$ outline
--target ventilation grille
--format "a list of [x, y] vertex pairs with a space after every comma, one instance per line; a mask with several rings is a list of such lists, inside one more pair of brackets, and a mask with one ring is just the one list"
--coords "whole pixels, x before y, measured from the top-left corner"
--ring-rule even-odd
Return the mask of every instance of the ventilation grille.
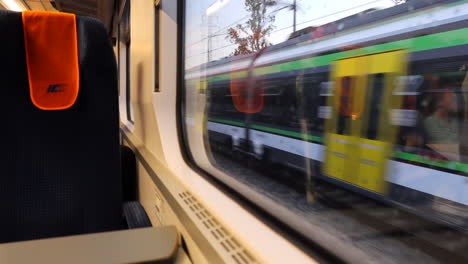
[[247, 264], [258, 263], [252, 255], [224, 228], [220, 224], [197, 200], [190, 192], [186, 191], [178, 194], [183, 202], [190, 210], [194, 214], [199, 225], [207, 233], [216, 241], [227, 257], [226, 261], [229, 263], [242, 264]]
[[155, 218], [157, 224], [155, 225], [158, 226], [163, 225], [163, 221], [162, 217], [164, 213], [163, 211], [164, 209], [164, 200], [162, 195], [156, 187], [153, 187], [153, 195], [154, 207], [151, 207], [154, 214]]

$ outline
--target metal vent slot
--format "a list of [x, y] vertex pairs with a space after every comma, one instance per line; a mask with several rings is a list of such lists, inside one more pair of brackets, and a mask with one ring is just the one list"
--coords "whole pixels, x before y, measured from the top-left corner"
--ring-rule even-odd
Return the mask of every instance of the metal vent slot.
[[155, 188], [153, 188], [154, 202], [153, 208], [152, 210], [157, 221], [156, 227], [158, 225], [162, 225], [163, 223], [162, 217], [163, 213], [164, 200], [162, 194]]
[[220, 246], [219, 248], [223, 249], [227, 257], [226, 259], [229, 263], [242, 264], [249, 264], [258, 263], [256, 260], [226, 229], [221, 226], [218, 220], [213, 217], [196, 199], [190, 192], [186, 191], [178, 194], [179, 198], [182, 199], [183, 203], [193, 214], [200, 227], [206, 229], [206, 233], [211, 235], [211, 236]]

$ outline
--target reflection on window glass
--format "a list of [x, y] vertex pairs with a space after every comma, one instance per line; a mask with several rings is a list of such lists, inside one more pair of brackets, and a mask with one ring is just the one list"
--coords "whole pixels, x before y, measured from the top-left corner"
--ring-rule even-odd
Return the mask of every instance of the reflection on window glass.
[[296, 232], [291, 241], [309, 241], [311, 251], [316, 245], [347, 262], [432, 263], [448, 262], [463, 263], [468, 261], [468, 237], [465, 232], [468, 228], [468, 136], [468, 87], [467, 77], [468, 55], [468, 2], [452, 0], [380, 0], [376, 1], [352, 0], [283, 1], [263, 0], [185, 1], [184, 85], [183, 124], [186, 146], [193, 162], [212, 176], [224, 182]]

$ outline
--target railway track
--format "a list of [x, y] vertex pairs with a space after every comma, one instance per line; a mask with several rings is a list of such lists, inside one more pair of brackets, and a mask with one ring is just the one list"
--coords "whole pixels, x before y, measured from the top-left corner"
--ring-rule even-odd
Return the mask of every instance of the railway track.
[[[381, 231], [380, 236], [397, 238], [400, 241], [410, 246], [418, 249], [432, 256], [441, 262], [446, 263], [466, 263], [468, 260], [468, 233], [424, 218], [400, 208], [390, 206], [344, 189], [330, 183], [318, 180], [316, 188], [319, 201], [327, 206], [338, 209], [348, 216], [356, 219]], [[375, 234], [370, 237], [356, 235], [354, 239], [358, 240], [367, 239], [375, 239]]]
[[[351, 235], [351, 240], [361, 243], [367, 239], [367, 243], [384, 239], [393, 239], [430, 256], [438, 263], [468, 263], [468, 232], [462, 229], [443, 221], [437, 222], [401, 207], [389, 205], [377, 200], [367, 197], [324, 180], [318, 179], [315, 186], [317, 206], [331, 209], [341, 213], [347, 218], [351, 219], [378, 231], [367, 233], [357, 232]], [[284, 168], [276, 168], [269, 171], [275, 173], [268, 175], [276, 181], [305, 194], [304, 188], [305, 176], [298, 177], [298, 173]], [[238, 164], [249, 164], [249, 170], [253, 170], [260, 174], [264, 173], [265, 166], [257, 159], [250, 155], [246, 155], [236, 151], [228, 151], [222, 146], [218, 146], [212, 150], [226, 158], [239, 162]]]

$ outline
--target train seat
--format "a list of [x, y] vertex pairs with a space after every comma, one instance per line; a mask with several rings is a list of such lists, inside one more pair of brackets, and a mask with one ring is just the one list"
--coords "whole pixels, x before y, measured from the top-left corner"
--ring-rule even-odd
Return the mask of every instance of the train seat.
[[[18, 13], [0, 10], [0, 49], [2, 53], [0, 64], [0, 78], [1, 82], [0, 109], [3, 114], [3, 128], [0, 133], [3, 143], [0, 152], [0, 243], [60, 236], [116, 230], [124, 228], [124, 211], [129, 214], [141, 207], [134, 204], [123, 206], [119, 136], [119, 123], [117, 77], [115, 57], [104, 26], [96, 20], [91, 18], [57, 13], [33, 12]], [[135, 215], [141, 216], [141, 211]]]

